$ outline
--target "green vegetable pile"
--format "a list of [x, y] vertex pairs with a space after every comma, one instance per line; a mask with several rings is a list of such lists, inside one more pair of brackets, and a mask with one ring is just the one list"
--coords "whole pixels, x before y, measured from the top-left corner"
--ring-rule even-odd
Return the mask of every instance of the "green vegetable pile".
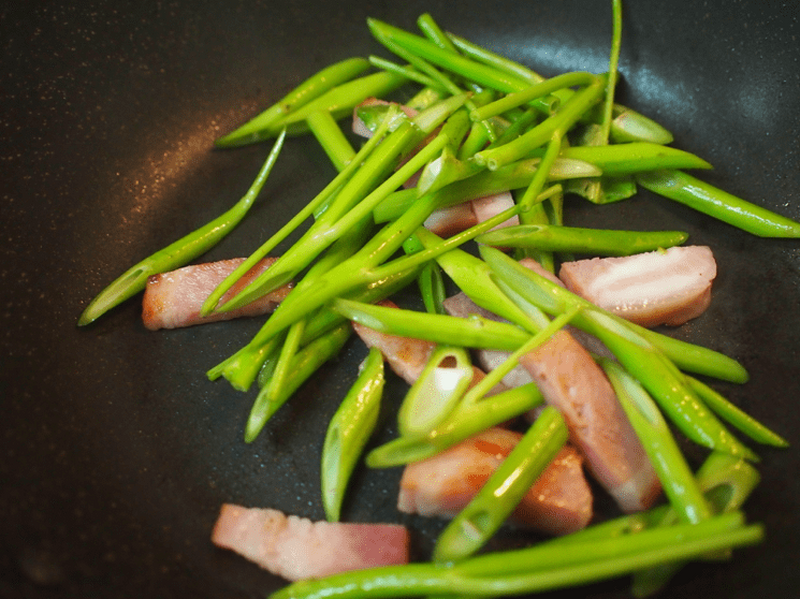
[[[338, 354], [352, 333], [351, 320], [390, 334], [427, 339], [438, 345], [428, 366], [410, 390], [398, 414], [400, 437], [366, 454], [366, 464], [374, 469], [396, 466], [429, 457], [477, 433], [544, 404], [533, 383], [492, 396], [485, 395], [525, 355], [568, 323], [601, 339], [617, 360], [597, 357], [656, 470], [669, 502], [652, 510], [596, 524], [578, 533], [514, 551], [476, 555], [568, 438], [564, 419], [548, 406], [474, 500], [443, 530], [431, 562], [361, 571], [292, 584], [272, 597], [494, 596], [531, 593], [632, 573], [634, 594], [641, 597], [662, 588], [685, 561], [726, 557], [731, 549], [761, 541], [763, 528], [746, 522], [740, 508], [758, 481], [757, 455], [735, 435], [781, 448], [786, 442], [693, 375], [744, 384], [748, 372], [731, 357], [626, 322], [524, 268], [514, 258], [533, 257], [550, 270], [572, 255], [622, 256], [681, 244], [687, 235], [674, 231], [632, 232], [569, 227], [563, 223], [563, 199], [568, 193], [598, 204], [625, 200], [644, 188], [758, 236], [799, 238], [800, 224], [701, 181], [684, 171], [711, 168], [702, 158], [670, 146], [672, 135], [656, 122], [614, 101], [622, 17], [617, 0], [608, 73], [571, 72], [546, 79], [524, 66], [442, 30], [428, 13], [418, 19], [421, 36], [373, 19], [368, 22], [371, 33], [399, 62], [375, 56], [343, 60], [313, 75], [264, 112], [216, 142], [221, 149], [275, 140], [266, 162], [245, 196], [222, 216], [129, 269], [91, 302], [78, 321], [84, 326], [143, 289], [149, 275], [183, 266], [216, 244], [242, 220], [261, 190], [288, 136], [315, 135], [339, 174], [284, 226], [261, 245], [207, 298], [202, 314], [235, 309], [293, 280], [295, 288], [246, 345], [207, 373], [211, 380], [223, 378], [239, 391], [259, 388], [245, 428], [245, 441], [254, 441], [271, 417], [322, 364]], [[330, 424], [322, 455], [322, 500], [329, 520], [338, 520], [347, 484], [376, 425], [384, 382], [383, 357], [373, 348]], [[502, 191], [515, 193], [514, 207], [445, 240], [421, 226], [435, 210]], [[509, 321], [449, 317], [443, 309], [446, 277], [478, 304]], [[312, 218], [309, 228], [268, 270], [224, 304], [219, 300], [248, 270]], [[472, 347], [511, 351], [509, 360], [468, 391]], [[426, 309], [422, 312], [373, 305], [412, 284], [418, 284]], [[709, 452], [704, 465], [693, 473], [672, 435], [673, 427]], [[372, 136], [356, 151], [338, 123], [355, 109]], [[446, 389], [437, 387], [431, 372], [445, 359], [460, 380]], [[395, 103], [363, 104], [364, 99], [399, 93], [414, 86], [405, 112]], [[489, 232], [514, 215], [521, 224]], [[465, 249], [472, 239], [480, 242], [479, 256]], [[413, 188], [402, 185], [421, 172]], [[511, 248], [513, 258], [495, 247]]]

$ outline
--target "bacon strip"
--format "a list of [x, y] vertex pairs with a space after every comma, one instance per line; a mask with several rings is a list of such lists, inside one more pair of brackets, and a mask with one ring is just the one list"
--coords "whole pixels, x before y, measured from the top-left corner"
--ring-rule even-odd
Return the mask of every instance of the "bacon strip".
[[[453, 517], [468, 504], [522, 437], [519, 433], [495, 427], [487, 430], [435, 456], [407, 465], [401, 478], [398, 509], [403, 512], [430, 516]], [[582, 458], [572, 446], [566, 445], [560, 452], [522, 499], [512, 516], [516, 523], [549, 534], [559, 535], [574, 532], [586, 526], [592, 517], [592, 494], [582, 470]]]
[[586, 259], [563, 264], [559, 273], [567, 288], [597, 305], [639, 325], [650, 327], [662, 324], [677, 326], [703, 313], [710, 303], [712, 282], [716, 275], [716, 263], [710, 248], [706, 246], [676, 246], [665, 251], [648, 252], [631, 256]]
[[404, 526], [392, 524], [375, 524], [315, 522], [272, 509], [250, 508], [224, 503], [212, 533], [212, 542], [218, 546], [235, 552], [273, 573], [291, 581], [322, 577], [337, 573], [374, 567], [409, 563], [409, 532]]
[[[291, 290], [291, 285], [284, 286], [241, 308], [227, 312], [214, 313], [206, 317], [200, 317], [200, 310], [204, 302], [213, 291], [246, 258], [237, 258], [221, 261], [188, 266], [173, 271], [151, 276], [144, 293], [142, 318], [146, 328], [151, 330], [179, 328], [247, 316], [257, 316], [272, 312]], [[238, 281], [222, 298], [222, 303], [231, 298], [274, 263], [277, 258], [265, 258], [259, 262]]]

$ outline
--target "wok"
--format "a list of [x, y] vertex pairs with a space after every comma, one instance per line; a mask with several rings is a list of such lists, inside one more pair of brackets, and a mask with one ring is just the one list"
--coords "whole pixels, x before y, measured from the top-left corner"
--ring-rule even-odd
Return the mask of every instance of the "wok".
[[[365, 352], [355, 340], [286, 406], [252, 445], [242, 442], [243, 425], [253, 397], [206, 379], [204, 372], [239, 348], [261, 325], [257, 319], [156, 334], [142, 329], [138, 297], [88, 327], [77, 329], [77, 316], [96, 293], [131, 264], [219, 214], [243, 194], [267, 153], [267, 144], [227, 151], [212, 150], [212, 141], [260, 111], [308, 75], [338, 59], [383, 52], [366, 30], [365, 17], [373, 16], [412, 30], [417, 15], [428, 10], [445, 28], [551, 75], [570, 69], [606, 70], [611, 27], [610, 2], [577, 0], [526, 2], [226, 2], [41, 2], [9, 3], [0, 10], [3, 54], [0, 81], [2, 112], [0, 314], [0, 597], [258, 597], [285, 584], [281, 580], [209, 542], [210, 532], [222, 502], [271, 507], [316, 519], [321, 518], [318, 456], [327, 422]], [[800, 43], [800, 23], [792, 3], [675, 0], [626, 2], [618, 100], [660, 121], [675, 134], [675, 145], [703, 156], [716, 167], [703, 178], [797, 220], [800, 216]], [[800, 311], [800, 242], [759, 239], [644, 192], [635, 200], [598, 208], [570, 199], [566, 215], [574, 224], [688, 231], [691, 243], [711, 245], [720, 267], [712, 305], [702, 317], [670, 334], [706, 345], [739, 359], [753, 375], [747, 385], [716, 385], [735, 402], [792, 442], [788, 450], [760, 449], [762, 482], [746, 506], [748, 518], [766, 525], [765, 543], [737, 551], [732, 561], [686, 567], [663, 594], [668, 597], [788, 597], [800, 589], [798, 424]], [[205, 257], [210, 260], [248, 254], [330, 179], [334, 169], [312, 138], [289, 140], [260, 200], [240, 228]], [[428, 552], [443, 523], [398, 514], [394, 506], [400, 470], [358, 471], [343, 512], [346, 520], [404, 522], [412, 529], [415, 560]], [[623, 579], [551, 594], [555, 597], [627, 597], [628, 581]], [[383, 427], [374, 445], [394, 436], [391, 415], [403, 386], [390, 380]], [[505, 530], [491, 545], [492, 550], [521, 543], [518, 534]], [[601, 496], [597, 510], [610, 510]], [[689, 451], [695, 465], [702, 454]]]

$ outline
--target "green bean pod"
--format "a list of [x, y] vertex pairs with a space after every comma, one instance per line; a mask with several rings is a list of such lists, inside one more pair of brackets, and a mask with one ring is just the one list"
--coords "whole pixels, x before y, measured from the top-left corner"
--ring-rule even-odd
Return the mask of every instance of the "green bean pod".
[[214, 246], [239, 224], [248, 212], [260, 193], [280, 153], [285, 137], [285, 130], [279, 136], [255, 179], [246, 193], [234, 206], [210, 222], [144, 259], [130, 268], [116, 279], [91, 301], [79, 318], [78, 325], [83, 326], [92, 322], [108, 311], [144, 289], [149, 276], [169, 271], [185, 265]]
[[800, 223], [738, 197], [685, 173], [675, 170], [664, 170], [637, 174], [636, 180], [639, 184], [651, 191], [757, 236], [772, 238], [800, 238]]
[[383, 389], [385, 383], [383, 358], [379, 350], [372, 348], [363, 364], [359, 375], [329, 423], [324, 442], [321, 459], [321, 488], [323, 504], [327, 520], [332, 522], [340, 519], [341, 508], [348, 482], [359, 458], [377, 423]]
[[720, 417], [755, 441], [764, 444], [784, 448], [789, 446], [788, 441], [745, 412], [738, 408], [722, 395], [706, 384], [693, 377], [686, 377], [690, 385], [706, 404], [712, 410]]
[[639, 382], [627, 373], [623, 367], [613, 360], [603, 359], [601, 365], [609, 380], [660, 481], [665, 492], [681, 521], [689, 523], [696, 523], [711, 517], [712, 511], [658, 407]]
[[526, 225], [522, 224], [507, 227], [486, 233], [475, 240], [479, 243], [496, 247], [528, 248], [553, 252], [563, 252], [609, 256], [627, 256], [633, 254], [667, 248], [682, 244], [688, 237], [688, 233], [676, 231], [659, 231], [645, 232], [618, 230], [584, 228], [542, 224]]
[[326, 362], [336, 355], [342, 348], [352, 332], [350, 324], [345, 322], [324, 335], [315, 340], [295, 354], [285, 383], [282, 387], [280, 395], [269, 397], [268, 393], [269, 385], [261, 389], [251, 409], [245, 428], [245, 442], [249, 443], [255, 440], [267, 422], [272, 416], [304, 382]]
[[253, 136], [260, 131], [273, 126], [275, 122], [287, 114], [311, 101], [336, 86], [359, 75], [369, 67], [369, 62], [362, 58], [356, 57], [343, 60], [326, 67], [305, 80], [276, 103], [263, 112], [232, 132], [215, 141], [215, 145], [219, 147], [232, 147], [252, 143], [257, 140]]
[[712, 165], [694, 154], [675, 148], [652, 143], [640, 142], [597, 146], [574, 146], [564, 149], [561, 156], [585, 161], [598, 166], [606, 176], [615, 176], [632, 174], [657, 169], [711, 169]]
[[548, 405], [467, 506], [460, 511], [440, 535], [434, 548], [433, 557], [434, 562], [446, 562], [462, 560], [476, 552], [506, 521], [533, 484], [567, 441], [568, 431], [563, 418], [555, 408]]
[[464, 347], [513, 351], [528, 340], [530, 335], [515, 325], [490, 320], [477, 316], [462, 318], [438, 314], [429, 314], [410, 310], [371, 305], [339, 298], [333, 301], [333, 309], [353, 321], [386, 334], [422, 339], [445, 345], [459, 345]]

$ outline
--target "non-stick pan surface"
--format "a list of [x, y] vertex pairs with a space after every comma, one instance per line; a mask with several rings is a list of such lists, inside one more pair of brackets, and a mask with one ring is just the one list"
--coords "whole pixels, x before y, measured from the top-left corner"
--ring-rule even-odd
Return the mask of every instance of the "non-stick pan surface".
[[[111, 597], [210, 598], [260, 597], [284, 583], [234, 554], [212, 547], [209, 534], [222, 502], [271, 507], [316, 519], [321, 518], [318, 457], [326, 424], [365, 351], [356, 341], [301, 390], [251, 446], [241, 441], [244, 422], [253, 398], [203, 374], [246, 342], [261, 322], [253, 320], [155, 334], [143, 330], [138, 297], [81, 330], [75, 321], [89, 299], [134, 262], [219, 214], [242, 195], [267, 153], [267, 145], [227, 151], [212, 150], [212, 141], [263, 109], [311, 73], [336, 60], [383, 51], [366, 31], [368, 15], [411, 29], [418, 14], [429, 11], [445, 28], [521, 61], [549, 76], [571, 68], [600, 72], [606, 69], [611, 28], [610, 2], [581, 0], [522, 2], [268, 2], [115, 2], [18, 2], [0, 7], [0, 318], [0, 597]], [[657, 119], [675, 133], [675, 145], [703, 156], [716, 167], [705, 179], [793, 218], [800, 219], [800, 26], [795, 3], [675, 0], [626, 2], [619, 100]], [[639, 199], [599, 208], [570, 199], [566, 217], [575, 224], [689, 231], [691, 243], [712, 245], [720, 268], [708, 313], [671, 334], [713, 347], [740, 360], [753, 374], [746, 386], [718, 385], [732, 400], [793, 442], [788, 450], [760, 450], [762, 482], [745, 508], [748, 518], [766, 525], [765, 543], [736, 552], [732, 561], [687, 567], [664, 593], [664, 597], [749, 598], [796, 596], [800, 585], [798, 447], [800, 381], [800, 242], [758, 239], [644, 192]], [[328, 181], [334, 170], [313, 139], [290, 139], [257, 205], [238, 230], [205, 257], [212, 260], [248, 254]], [[423, 559], [443, 524], [399, 514], [394, 507], [400, 470], [358, 471], [343, 514], [347, 520], [404, 522], [413, 530], [415, 559]], [[617, 580], [552, 596], [627, 597], [628, 581]], [[392, 378], [380, 442], [394, 435], [390, 414], [404, 388]], [[521, 536], [505, 530], [490, 548], [517, 546]], [[598, 511], [614, 513], [601, 496]], [[696, 465], [703, 453], [690, 452]]]

